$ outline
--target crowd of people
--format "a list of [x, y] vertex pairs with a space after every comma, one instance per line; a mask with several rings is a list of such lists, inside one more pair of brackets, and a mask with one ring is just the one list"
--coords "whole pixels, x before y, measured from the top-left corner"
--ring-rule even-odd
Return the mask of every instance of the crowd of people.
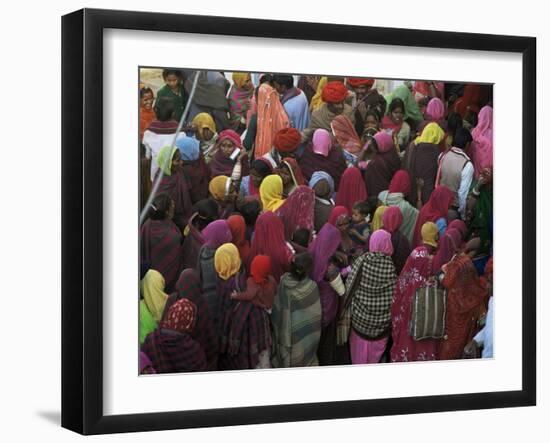
[[[424, 81], [403, 81], [385, 97], [375, 89], [375, 79], [215, 72], [163, 69], [164, 84], [159, 90], [140, 84], [140, 204], [145, 217], [140, 229], [140, 300], [139, 308], [140, 374], [155, 373], [397, 362], [492, 357], [492, 225], [493, 138], [492, 133], [492, 86]], [[412, 300], [429, 287], [445, 295], [444, 330], [441, 336], [417, 337], [410, 328], [417, 317]]]

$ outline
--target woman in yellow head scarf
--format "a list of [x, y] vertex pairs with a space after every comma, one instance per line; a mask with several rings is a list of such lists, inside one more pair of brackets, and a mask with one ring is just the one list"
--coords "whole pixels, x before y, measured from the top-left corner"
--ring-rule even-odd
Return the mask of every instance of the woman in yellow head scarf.
[[438, 229], [436, 224], [432, 222], [427, 222], [422, 225], [421, 230], [422, 243], [432, 246], [437, 249], [438, 244], [438, 240], [439, 234]]
[[217, 273], [223, 280], [227, 280], [236, 274], [240, 270], [241, 264], [241, 260], [238, 249], [233, 243], [225, 243], [216, 250], [214, 258], [214, 265]]
[[161, 273], [151, 268], [146, 274], [141, 282], [141, 289], [145, 303], [153, 318], [157, 323], [161, 320], [168, 295], [164, 293], [165, 281]]
[[429, 143], [439, 145], [443, 139], [445, 135], [445, 133], [441, 127], [435, 122], [432, 122], [425, 126], [420, 136], [415, 139], [415, 144], [417, 145], [421, 143]]
[[274, 212], [286, 201], [282, 198], [283, 194], [283, 183], [282, 178], [278, 175], [273, 174], [266, 177], [261, 183], [259, 191], [264, 211], [270, 211]]
[[383, 228], [383, 223], [382, 218], [383, 214], [387, 208], [388, 207], [383, 205], [378, 207], [375, 211], [371, 225], [372, 232], [373, 232], [382, 228]]
[[321, 77], [318, 82], [316, 92], [314, 96], [312, 97], [310, 105], [310, 111], [312, 112], [321, 107], [324, 103], [322, 99], [322, 94], [324, 86], [326, 85], [328, 81], [328, 77]]
[[435, 187], [438, 167], [438, 159], [441, 152], [445, 147], [439, 145], [444, 139], [445, 133], [436, 122], [430, 122], [423, 130], [420, 136], [418, 136], [406, 151], [404, 164], [411, 177], [411, 202], [416, 202], [415, 206], [419, 209], [428, 201], [431, 194]]
[[206, 163], [208, 163], [215, 152], [215, 148], [218, 135], [214, 119], [211, 115], [203, 111], [195, 116], [191, 122], [196, 134], [196, 138], [200, 141], [200, 148], [204, 155]]
[[209, 191], [212, 196], [215, 200], [219, 202], [223, 202], [228, 194], [229, 194], [231, 181], [229, 177], [222, 175], [217, 176], [210, 180], [209, 185]]

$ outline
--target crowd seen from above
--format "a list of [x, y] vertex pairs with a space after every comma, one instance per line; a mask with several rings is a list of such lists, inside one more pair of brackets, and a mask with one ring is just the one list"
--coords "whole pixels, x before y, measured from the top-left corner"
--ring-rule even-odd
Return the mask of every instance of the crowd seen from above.
[[164, 85], [159, 88], [140, 83], [140, 206], [145, 216], [140, 228], [140, 272], [139, 337], [141, 374], [461, 359], [493, 356], [492, 252], [493, 191], [492, 85], [402, 80], [386, 96], [378, 92], [374, 78], [238, 73], [161, 69]]

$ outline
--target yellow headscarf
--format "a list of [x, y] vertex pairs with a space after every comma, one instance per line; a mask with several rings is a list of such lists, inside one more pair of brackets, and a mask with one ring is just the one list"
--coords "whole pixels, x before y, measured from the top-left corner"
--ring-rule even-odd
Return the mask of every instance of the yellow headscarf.
[[433, 122], [427, 125], [423, 130], [420, 136], [415, 139], [415, 144], [417, 145], [420, 143], [430, 143], [438, 145], [443, 139], [445, 135], [445, 133], [437, 123]]
[[230, 184], [230, 178], [222, 175], [223, 176], [217, 176], [210, 180], [209, 185], [209, 192], [216, 200], [221, 201], [225, 198], [228, 193], [228, 188]]
[[193, 126], [202, 133], [203, 128], [208, 128], [211, 132], [216, 133], [216, 126], [214, 121], [211, 115], [205, 112], [203, 112], [198, 114], [193, 118], [192, 123]]
[[154, 319], [158, 322], [161, 320], [168, 295], [164, 292], [165, 284], [165, 280], [161, 273], [151, 268], [145, 275], [141, 282], [141, 288], [144, 300], [146, 305]]
[[264, 211], [269, 211], [274, 212], [286, 201], [282, 198], [283, 194], [283, 183], [282, 178], [278, 175], [272, 174], [265, 177], [260, 186], [259, 192]]
[[322, 92], [324, 87], [327, 83], [328, 81], [328, 77], [321, 77], [321, 79], [320, 79], [317, 87], [316, 94], [312, 97], [310, 105], [310, 111], [312, 112], [321, 107], [324, 103], [322, 99]]
[[232, 75], [232, 79], [235, 84], [238, 88], [242, 88], [244, 83], [250, 78], [250, 73], [238, 72], [234, 72]]
[[422, 242], [431, 246], [436, 247], [438, 246], [437, 238], [438, 234], [438, 229], [435, 223], [431, 222], [425, 222], [421, 228], [421, 232]]
[[216, 250], [214, 258], [214, 265], [217, 273], [223, 280], [227, 280], [238, 272], [241, 266], [241, 260], [238, 249], [233, 243], [225, 243]]
[[382, 228], [383, 227], [383, 223], [382, 218], [384, 212], [387, 208], [387, 206], [382, 205], [377, 208], [374, 214], [373, 219], [371, 224], [372, 232], [373, 232]]
[[178, 147], [164, 146], [159, 152], [157, 159], [157, 163], [164, 174], [170, 176], [171, 174], [172, 159]]

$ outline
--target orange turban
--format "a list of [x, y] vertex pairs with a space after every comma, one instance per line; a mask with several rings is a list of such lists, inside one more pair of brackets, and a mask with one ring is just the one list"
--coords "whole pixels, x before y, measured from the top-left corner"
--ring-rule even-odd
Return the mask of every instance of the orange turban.
[[278, 151], [285, 152], [292, 152], [297, 149], [301, 142], [301, 137], [300, 132], [296, 129], [291, 127], [282, 129], [276, 133], [273, 141], [273, 145], [277, 148]]
[[348, 90], [345, 85], [341, 82], [337, 81], [332, 81], [327, 83], [323, 89], [322, 94], [322, 100], [327, 103], [339, 103], [344, 101], [348, 95]]
[[372, 87], [375, 81], [374, 79], [366, 78], [361, 78], [349, 77], [351, 78], [347, 78], [347, 82], [350, 86], [354, 88], [363, 85], [365, 85], [369, 87]]

